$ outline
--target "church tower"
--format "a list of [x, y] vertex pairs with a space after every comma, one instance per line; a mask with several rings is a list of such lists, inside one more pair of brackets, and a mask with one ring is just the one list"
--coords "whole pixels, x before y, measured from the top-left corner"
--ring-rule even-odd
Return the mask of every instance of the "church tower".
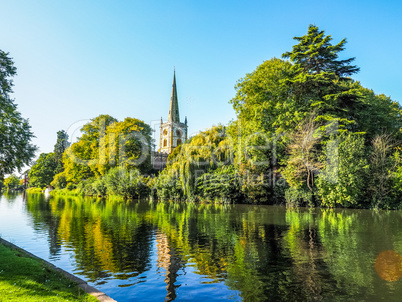
[[171, 97], [170, 102], [169, 113], [167, 122], [164, 123], [161, 117], [159, 153], [163, 153], [170, 154], [174, 149], [176, 147], [182, 143], [187, 139], [187, 128], [188, 130], [187, 121], [186, 117], [184, 123], [180, 122], [179, 110], [176, 83], [175, 70], [173, 80]]

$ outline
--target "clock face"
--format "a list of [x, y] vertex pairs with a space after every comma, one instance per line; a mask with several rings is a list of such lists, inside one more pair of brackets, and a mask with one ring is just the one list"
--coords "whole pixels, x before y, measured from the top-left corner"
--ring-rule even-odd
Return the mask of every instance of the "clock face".
[[179, 137], [181, 137], [182, 134], [180, 130], [176, 130], [176, 135]]
[[167, 135], [168, 132], [166, 128], [163, 132], [163, 135]]

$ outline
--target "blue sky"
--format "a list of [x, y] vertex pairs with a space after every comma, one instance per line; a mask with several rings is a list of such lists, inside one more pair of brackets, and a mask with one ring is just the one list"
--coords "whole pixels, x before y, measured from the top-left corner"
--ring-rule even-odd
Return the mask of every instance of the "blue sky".
[[19, 72], [15, 78], [14, 97], [23, 116], [29, 119], [36, 137], [34, 143], [39, 146], [41, 152], [52, 152], [58, 130], [71, 130], [84, 122], [101, 114], [108, 114], [120, 120], [128, 116], [141, 119], [157, 128], [161, 117], [167, 119], [174, 65], [176, 70], [181, 119], [188, 116], [189, 132], [193, 134], [219, 123], [225, 124], [236, 117], [229, 100], [235, 96], [235, 83], [264, 61], [290, 50], [295, 41], [291, 37], [305, 35], [309, 24], [315, 24], [332, 36], [335, 44], [345, 37], [349, 40], [343, 57], [357, 57], [355, 62], [362, 70], [355, 76], [364, 86], [402, 102], [402, 62], [400, 51], [402, 44], [402, 1], [257, 1], [93, 1], [32, 1], [0, 1], [1, 14], [0, 49], [10, 53]]

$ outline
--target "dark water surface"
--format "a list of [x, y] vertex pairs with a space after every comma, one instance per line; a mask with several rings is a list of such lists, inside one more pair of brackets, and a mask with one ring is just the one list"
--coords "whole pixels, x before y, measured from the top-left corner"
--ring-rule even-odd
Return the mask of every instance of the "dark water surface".
[[86, 280], [118, 301], [202, 301], [206, 300], [263, 301], [402, 301], [402, 240], [402, 211], [383, 212], [356, 210], [288, 209], [284, 207], [241, 205], [209, 205], [145, 202], [128, 202], [82, 198], [46, 198], [41, 194], [29, 194], [24, 197], [20, 195], [2, 195], [0, 199], [0, 236]]

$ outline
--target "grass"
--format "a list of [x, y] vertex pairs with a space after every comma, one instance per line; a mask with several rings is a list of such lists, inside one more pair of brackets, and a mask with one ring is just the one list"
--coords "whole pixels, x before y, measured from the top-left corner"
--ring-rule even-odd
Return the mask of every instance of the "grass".
[[0, 301], [94, 301], [99, 301], [94, 297], [89, 295], [79, 288], [76, 283], [66, 278], [62, 273], [51, 270], [39, 260], [31, 258], [23, 254], [19, 251], [6, 246], [0, 243]]

